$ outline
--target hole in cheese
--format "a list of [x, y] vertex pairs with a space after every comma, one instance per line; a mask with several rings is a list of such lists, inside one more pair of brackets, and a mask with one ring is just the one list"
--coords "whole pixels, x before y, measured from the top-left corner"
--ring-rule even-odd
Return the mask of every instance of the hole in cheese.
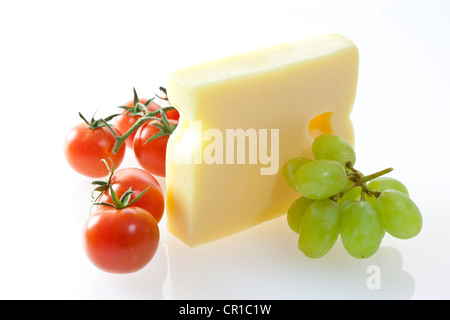
[[323, 134], [329, 134], [334, 132], [330, 124], [330, 120], [332, 115], [333, 115], [333, 112], [327, 112], [319, 115], [310, 120], [308, 127], [308, 131], [310, 136], [314, 139], [320, 135]]

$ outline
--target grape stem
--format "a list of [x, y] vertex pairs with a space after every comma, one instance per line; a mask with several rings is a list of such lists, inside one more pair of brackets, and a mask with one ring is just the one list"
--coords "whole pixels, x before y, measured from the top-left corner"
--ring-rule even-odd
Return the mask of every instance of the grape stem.
[[363, 176], [360, 181], [363, 182], [365, 182], [370, 181], [381, 176], [391, 172], [392, 170], [393, 172], [393, 168], [388, 168], [381, 171], [371, 174], [372, 175]]
[[331, 200], [336, 201], [340, 198], [347, 192], [351, 190], [356, 187], [360, 186], [362, 189], [361, 194], [367, 193], [370, 196], [380, 197], [381, 192], [372, 189], [367, 186], [366, 183], [367, 182], [393, 171], [393, 168], [388, 168], [372, 174], [366, 176], [357, 170], [352, 166], [351, 162], [347, 162], [346, 166], [351, 172], [347, 174], [350, 180], [354, 182], [354, 184], [344, 189], [340, 192], [334, 196], [330, 197]]

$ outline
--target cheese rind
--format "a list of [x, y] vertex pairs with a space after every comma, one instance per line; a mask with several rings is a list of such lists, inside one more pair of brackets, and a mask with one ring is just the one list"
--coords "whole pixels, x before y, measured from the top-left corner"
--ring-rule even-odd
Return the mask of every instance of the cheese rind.
[[[313, 139], [321, 130], [338, 134], [353, 144], [353, 131], [350, 118], [356, 92], [358, 73], [358, 50], [351, 41], [338, 35], [325, 35], [279, 45], [178, 70], [170, 75], [167, 88], [170, 102], [181, 111], [180, 124], [169, 140], [167, 151], [166, 176], [167, 198], [167, 220], [169, 231], [189, 246], [193, 246], [215, 240], [243, 230], [286, 213], [289, 206], [299, 195], [283, 181], [282, 166], [292, 158], [300, 156], [312, 158], [311, 147]], [[244, 158], [239, 159], [239, 138], [244, 146]], [[226, 158], [232, 151], [234, 157]], [[227, 148], [234, 144], [234, 149]]]

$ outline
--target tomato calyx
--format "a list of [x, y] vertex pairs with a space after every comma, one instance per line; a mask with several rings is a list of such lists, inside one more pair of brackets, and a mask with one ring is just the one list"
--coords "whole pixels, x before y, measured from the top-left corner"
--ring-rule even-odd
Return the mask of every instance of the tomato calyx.
[[167, 93], [167, 89], [161, 86], [160, 85], [159, 89], [164, 95], [165, 96], [161, 96], [155, 93], [156, 96], [160, 99], [167, 101], [169, 101]]
[[121, 115], [119, 114], [114, 114], [109, 116], [105, 118], [96, 119], [94, 118], [95, 114], [95, 112], [90, 121], [89, 122], [80, 112], [78, 113], [81, 119], [87, 124], [88, 128], [93, 130], [96, 129], [106, 126], [109, 126], [108, 122], [110, 121], [117, 116]]
[[[145, 144], [153, 140], [166, 135], [171, 135], [177, 127], [177, 124], [171, 125], [166, 114], [166, 110], [159, 109], [159, 111], [161, 118], [151, 116], [149, 118], [154, 120], [158, 119], [159, 122], [151, 123], [157, 127], [160, 131], [151, 138], [144, 143]], [[134, 96], [134, 103], [133, 107], [123, 106], [119, 106], [119, 108], [124, 109], [129, 116], [145, 116], [148, 105], [156, 98], [154, 97], [145, 102], [146, 103], [141, 103], [135, 88], [133, 88]], [[161, 96], [155, 93], [155, 96], [163, 100], [168, 101], [167, 90], [163, 87], [159, 87], [160, 91], [165, 95]]]
[[168, 135], [171, 135], [175, 130], [178, 124], [178, 123], [173, 124], [171, 125], [165, 113], [161, 111], [161, 118], [156, 121], [152, 122], [152, 125], [158, 128], [160, 131], [155, 134], [149, 139], [144, 143], [144, 145], [155, 139]]
[[[111, 117], [103, 119], [98, 119], [111, 130], [116, 140], [112, 153], [116, 154], [122, 145], [132, 134], [148, 121], [155, 120], [160, 123], [153, 124], [160, 129], [160, 132], [154, 139], [162, 136], [169, 135], [176, 129], [177, 124], [173, 125], [170, 125], [167, 117], [166, 112], [177, 109], [172, 106], [163, 107], [157, 110], [153, 111], [148, 110], [147, 106], [154, 98], [150, 99], [144, 104], [140, 102], [135, 89], [134, 89], [134, 106], [132, 107], [121, 106], [121, 108], [126, 110], [134, 115], [140, 115], [139, 119], [121, 136], [117, 134], [106, 120]], [[166, 89], [160, 86], [160, 90], [166, 95]], [[160, 99], [169, 100], [163, 97]]]
[[131, 196], [136, 191], [132, 191], [131, 187], [119, 198], [115, 192], [112, 186], [113, 185], [109, 185], [110, 194], [113, 201], [113, 203], [101, 202], [100, 203], [94, 202], [94, 205], [99, 205], [112, 207], [116, 209], [123, 209], [131, 206], [139, 200], [152, 186], [152, 185], [149, 186], [136, 197], [132, 200], [130, 202]]
[[[130, 201], [131, 197], [135, 192], [131, 187], [119, 198], [113, 188], [111, 183], [113, 175], [115, 170], [113, 161], [111, 159], [111, 166], [109, 166], [106, 160], [102, 159], [107, 168], [109, 172], [109, 175], [106, 181], [97, 180], [90, 183], [97, 186], [92, 192], [92, 198], [94, 199], [94, 192], [100, 192], [100, 194], [93, 201], [93, 205], [107, 206], [112, 207], [118, 209], [123, 209], [132, 205], [138, 201], [153, 185], [152, 184], [144, 190], [136, 197]], [[97, 202], [101, 195], [109, 189], [111, 197], [113, 203], [101, 202]]]
[[133, 89], [134, 96], [133, 103], [133, 107], [124, 106], [119, 106], [118, 108], [125, 110], [125, 113], [130, 116], [143, 116], [145, 115], [145, 111], [150, 103], [156, 98], [152, 98], [143, 103], [140, 102], [136, 91], [134, 87]]
[[92, 191], [91, 196], [93, 200], [94, 198], [94, 192], [101, 192], [93, 202], [95, 204], [96, 200], [107, 190], [108, 190], [111, 185], [111, 181], [114, 173], [115, 171], [114, 163], [111, 159], [109, 159], [111, 162], [111, 166], [109, 166], [105, 159], [100, 160], [105, 164], [109, 173], [108, 177], [106, 181], [98, 180], [92, 181], [90, 184], [95, 185], [99, 186], [97, 187]]

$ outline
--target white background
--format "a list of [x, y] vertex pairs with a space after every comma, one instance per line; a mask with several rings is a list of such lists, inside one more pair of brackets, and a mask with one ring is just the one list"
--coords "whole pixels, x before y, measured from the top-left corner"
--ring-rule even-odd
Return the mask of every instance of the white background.
[[[450, 1], [410, 1], [147, 1], [8, 1], [0, 0], [0, 97], [1, 115], [0, 200], [0, 299], [167, 299], [190, 298], [257, 299], [377, 298], [398, 299], [450, 299], [450, 223], [449, 180], [450, 34]], [[393, 167], [392, 176], [404, 182], [423, 214], [424, 224], [420, 235], [408, 241], [386, 236], [378, 253], [367, 260], [357, 260], [350, 257], [339, 242], [323, 259], [310, 260], [297, 250], [296, 238], [281, 218], [218, 242], [195, 249], [188, 249], [165, 230], [165, 221], [161, 222], [161, 245], [156, 256], [146, 268], [131, 275], [110, 275], [97, 270], [85, 257], [81, 244], [81, 230], [90, 208], [90, 179], [78, 175], [67, 166], [62, 150], [65, 133], [80, 120], [76, 115], [80, 111], [89, 117], [99, 108], [99, 115], [108, 114], [117, 106], [131, 99], [133, 85], [142, 96], [149, 95], [165, 82], [168, 73], [177, 67], [300, 38], [329, 32], [342, 34], [355, 42], [360, 51], [360, 73], [358, 91], [352, 116], [356, 135], [357, 167], [365, 173]], [[380, 289], [370, 289], [369, 285], [372, 267], [380, 272]], [[123, 166], [137, 166], [130, 151]]]

